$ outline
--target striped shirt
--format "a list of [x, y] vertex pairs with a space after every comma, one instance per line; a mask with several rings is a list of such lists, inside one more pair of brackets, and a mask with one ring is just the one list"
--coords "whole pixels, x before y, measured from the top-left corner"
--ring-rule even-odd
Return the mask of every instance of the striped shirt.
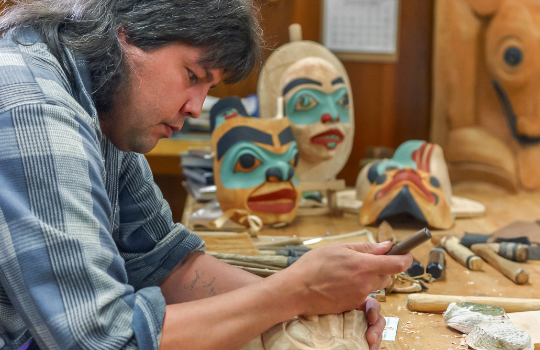
[[192, 251], [205, 251], [204, 242], [181, 225], [173, 223], [170, 209], [153, 180], [150, 168], [143, 155], [118, 151], [101, 132], [96, 111], [90, 96], [90, 73], [85, 63], [69, 50], [63, 49], [63, 62], [73, 77], [69, 80], [58, 62], [36, 32], [28, 30], [8, 30], [0, 40], [0, 350], [17, 349], [30, 339], [34, 340], [30, 348], [51, 349], [158, 349], [166, 302], [158, 286], [176, 265]]

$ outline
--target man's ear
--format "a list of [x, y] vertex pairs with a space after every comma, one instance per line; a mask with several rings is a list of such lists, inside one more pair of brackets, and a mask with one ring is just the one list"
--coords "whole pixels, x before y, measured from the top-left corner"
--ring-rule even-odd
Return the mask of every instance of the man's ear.
[[[497, 11], [504, 0], [466, 0], [475, 13], [479, 16], [484, 17], [489, 17], [494, 15]], [[452, 0], [450, 1], [456, 1]]]
[[125, 29], [122, 27], [121, 26], [118, 30], [118, 37], [121, 43], [124, 44], [130, 44], [129, 41], [129, 39], [125, 32]]

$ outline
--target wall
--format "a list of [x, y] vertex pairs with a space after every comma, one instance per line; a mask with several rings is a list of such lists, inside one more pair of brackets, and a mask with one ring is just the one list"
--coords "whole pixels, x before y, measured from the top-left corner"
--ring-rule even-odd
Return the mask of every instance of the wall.
[[[355, 109], [356, 125], [354, 147], [348, 162], [338, 177], [346, 180], [348, 186], [354, 186], [360, 167], [360, 160], [364, 158], [366, 147], [374, 146], [396, 147], [406, 140], [415, 139], [427, 140], [429, 131], [431, 88], [431, 60], [434, 0], [401, 0], [400, 7], [399, 54], [398, 62], [392, 63], [358, 62], [344, 62], [351, 81]], [[262, 26], [270, 48], [264, 51], [267, 57], [274, 49], [288, 42], [288, 26], [294, 22], [302, 25], [304, 39], [320, 42], [321, 20], [321, 0], [257, 0], [261, 5]], [[258, 72], [254, 72], [246, 81], [230, 86], [221, 85], [209, 93], [221, 97], [236, 95], [243, 97], [256, 92]]]

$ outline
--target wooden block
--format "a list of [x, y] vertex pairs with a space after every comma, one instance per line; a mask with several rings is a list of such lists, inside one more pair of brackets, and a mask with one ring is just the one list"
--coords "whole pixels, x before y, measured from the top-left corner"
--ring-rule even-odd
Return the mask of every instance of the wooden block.
[[511, 313], [507, 314], [511, 320], [513, 324], [522, 328], [531, 336], [532, 340], [535, 345], [535, 349], [540, 346], [540, 311], [528, 311], [526, 312], [521, 312]]

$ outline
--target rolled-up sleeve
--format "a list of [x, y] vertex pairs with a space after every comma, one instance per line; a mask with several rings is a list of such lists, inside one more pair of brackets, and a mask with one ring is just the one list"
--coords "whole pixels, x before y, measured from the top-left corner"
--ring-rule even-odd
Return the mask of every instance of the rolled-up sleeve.
[[109, 175], [91, 120], [64, 106], [37, 103], [21, 105], [0, 113], [0, 274], [0, 285], [10, 301], [5, 301], [24, 322], [25, 329], [5, 329], [5, 314], [0, 314], [0, 342], [15, 344], [27, 329], [42, 349], [158, 349], [165, 308], [165, 301], [157, 285], [179, 261], [192, 251], [204, 249], [204, 243], [181, 225], [172, 223], [168, 206], [153, 183], [148, 167], [138, 155], [128, 155], [117, 163], [123, 174], [118, 189], [112, 196], [106, 180]]

